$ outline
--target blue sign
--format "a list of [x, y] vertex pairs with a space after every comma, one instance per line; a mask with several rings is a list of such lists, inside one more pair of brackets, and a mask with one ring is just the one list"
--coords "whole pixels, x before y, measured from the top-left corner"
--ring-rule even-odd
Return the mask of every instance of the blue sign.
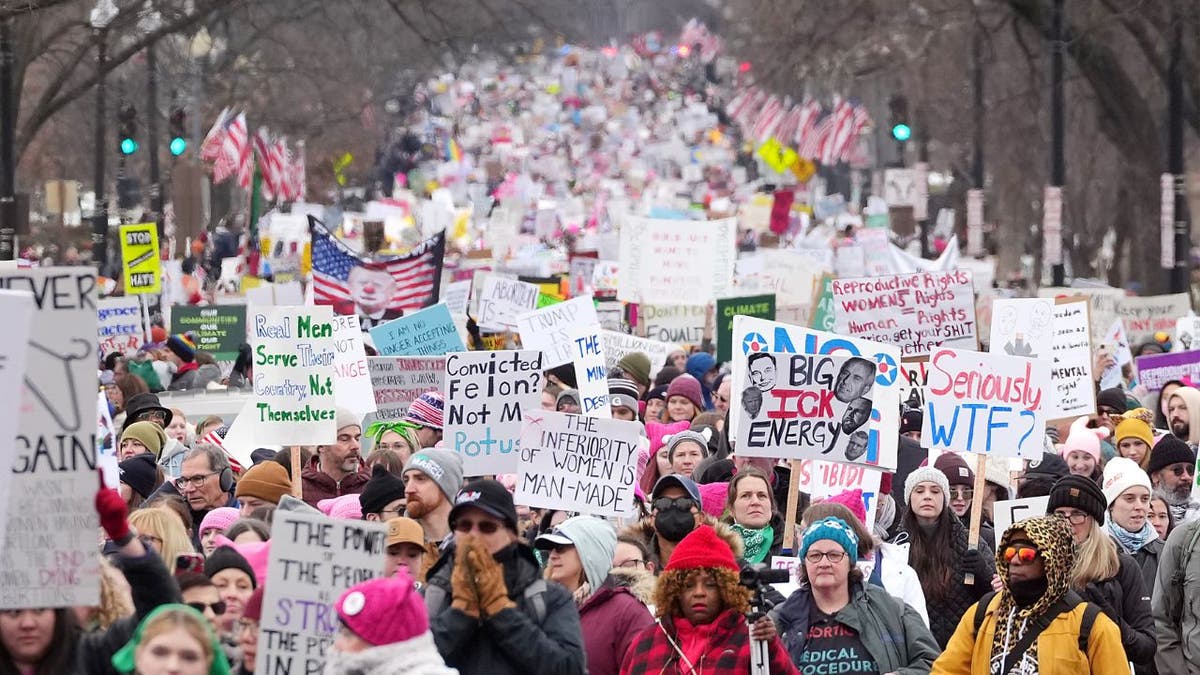
[[439, 356], [451, 352], [462, 352], [466, 350], [447, 306], [443, 304], [436, 304], [407, 316], [396, 319], [372, 328], [369, 332], [376, 349], [383, 356]]

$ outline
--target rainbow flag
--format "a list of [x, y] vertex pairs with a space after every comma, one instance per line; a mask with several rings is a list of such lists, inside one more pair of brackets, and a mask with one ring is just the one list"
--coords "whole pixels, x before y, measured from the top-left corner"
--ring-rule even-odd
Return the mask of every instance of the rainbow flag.
[[457, 163], [461, 162], [463, 158], [463, 154], [460, 146], [452, 137], [447, 140], [446, 154], [447, 160]]

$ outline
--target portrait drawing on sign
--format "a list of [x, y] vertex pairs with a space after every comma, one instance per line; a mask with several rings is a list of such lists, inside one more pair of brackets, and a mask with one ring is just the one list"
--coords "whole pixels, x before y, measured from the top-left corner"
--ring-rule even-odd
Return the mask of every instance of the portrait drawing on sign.
[[753, 419], [757, 418], [763, 407], [765, 393], [773, 390], [776, 384], [776, 360], [773, 354], [760, 352], [751, 355], [748, 359], [747, 368], [748, 378], [751, 386], [744, 388], [742, 394], [742, 405], [744, 410]]

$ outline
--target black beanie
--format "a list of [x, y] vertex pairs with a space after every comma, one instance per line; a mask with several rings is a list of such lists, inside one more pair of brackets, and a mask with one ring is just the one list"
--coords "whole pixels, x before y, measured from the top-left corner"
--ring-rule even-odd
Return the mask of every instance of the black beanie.
[[385, 506], [389, 503], [404, 496], [405, 492], [405, 487], [402, 479], [393, 474], [382, 464], [376, 464], [373, 468], [371, 477], [365, 485], [359, 496], [362, 514], [380, 514]]
[[127, 484], [144, 499], [149, 497], [156, 487], [158, 472], [154, 454], [142, 453], [131, 457], [119, 463], [120, 482]]
[[1167, 434], [1160, 438], [1152, 448], [1147, 469], [1147, 473], [1152, 476], [1156, 472], [1177, 463], [1184, 463], [1195, 464], [1196, 456], [1187, 443], [1172, 434]]
[[1060, 479], [1055, 484], [1050, 492], [1047, 510], [1047, 515], [1052, 515], [1058, 507], [1068, 507], [1075, 508], [1090, 515], [1100, 524], [1104, 524], [1104, 517], [1107, 506], [1107, 501], [1098, 484], [1090, 478], [1071, 474]]
[[1042, 457], [1036, 460], [1031, 460], [1026, 468], [1024, 477], [1027, 479], [1033, 479], [1040, 476], [1046, 476], [1051, 478], [1053, 482], [1060, 478], [1069, 474], [1069, 468], [1065, 461], [1059, 455], [1047, 452], [1043, 452]]
[[1128, 403], [1125, 391], [1119, 387], [1115, 387], [1100, 391], [1097, 395], [1096, 400], [1097, 406], [1103, 405], [1113, 409], [1118, 414], [1123, 414], [1128, 411]]
[[257, 579], [253, 569], [247, 560], [231, 546], [218, 546], [206, 560], [204, 566], [204, 574], [210, 579], [220, 572], [227, 569], [235, 569], [245, 572], [251, 581], [252, 588], [257, 588]]

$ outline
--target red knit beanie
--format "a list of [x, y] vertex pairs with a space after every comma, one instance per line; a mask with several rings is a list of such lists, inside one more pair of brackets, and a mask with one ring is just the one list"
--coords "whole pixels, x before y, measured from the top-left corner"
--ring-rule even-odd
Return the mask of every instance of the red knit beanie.
[[415, 587], [405, 568], [401, 566], [392, 577], [377, 578], [358, 584], [344, 592], [337, 603], [336, 610], [341, 621], [356, 635], [374, 647], [408, 641], [427, 632], [430, 627], [424, 602]]
[[683, 538], [672, 553], [665, 570], [689, 570], [703, 568], [723, 568], [738, 574], [739, 569], [732, 551], [727, 542], [720, 538], [710, 525], [701, 525]]

